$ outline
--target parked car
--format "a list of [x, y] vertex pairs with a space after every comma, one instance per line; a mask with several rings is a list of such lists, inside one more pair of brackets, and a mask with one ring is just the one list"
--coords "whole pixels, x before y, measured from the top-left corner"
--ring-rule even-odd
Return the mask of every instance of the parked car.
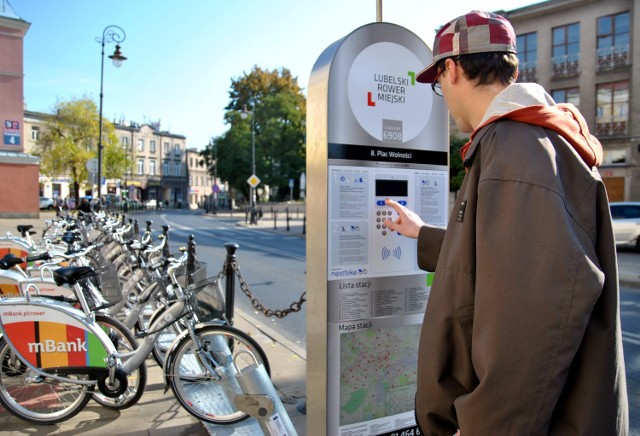
[[640, 202], [611, 202], [610, 207], [616, 246], [633, 246], [637, 249], [640, 249]]
[[161, 207], [161, 203], [154, 199], [150, 199], [144, 203], [146, 208], [149, 209], [156, 209]]
[[41, 210], [44, 209], [52, 210], [55, 206], [54, 201], [52, 198], [46, 197], [40, 197], [39, 200], [39, 207]]

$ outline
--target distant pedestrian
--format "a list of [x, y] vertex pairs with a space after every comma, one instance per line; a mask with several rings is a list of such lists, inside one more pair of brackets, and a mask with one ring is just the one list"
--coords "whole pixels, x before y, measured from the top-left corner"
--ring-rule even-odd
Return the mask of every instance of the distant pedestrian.
[[89, 202], [86, 198], [82, 198], [80, 202], [77, 207], [77, 210], [87, 214], [92, 212], [91, 204]]

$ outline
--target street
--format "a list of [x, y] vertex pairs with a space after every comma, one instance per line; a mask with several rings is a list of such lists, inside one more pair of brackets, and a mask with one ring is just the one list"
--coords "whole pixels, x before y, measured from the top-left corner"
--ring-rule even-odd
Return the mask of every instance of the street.
[[[199, 212], [163, 211], [133, 215], [143, 227], [145, 219], [153, 219], [154, 234], [158, 234], [161, 224], [169, 224], [171, 247], [184, 246], [190, 233], [195, 236], [198, 260], [208, 262], [208, 276], [214, 276], [221, 270], [226, 254], [224, 243], [233, 242], [240, 246], [236, 253], [242, 276], [247, 283], [250, 290], [264, 306], [274, 310], [288, 308], [291, 303], [298, 300], [306, 285], [305, 268], [305, 237], [278, 233], [265, 229], [237, 226], [237, 222], [244, 219], [244, 214], [230, 218], [218, 218], [204, 215]], [[640, 288], [623, 285], [621, 289], [621, 317], [630, 409], [631, 435], [640, 435]], [[236, 282], [235, 307], [252, 318], [254, 322], [266, 327], [276, 337], [289, 341], [304, 354], [306, 344], [306, 303], [299, 313], [293, 313], [282, 319], [268, 318], [252, 307], [249, 299], [243, 293]], [[618, 257], [619, 268], [634, 276], [640, 275], [640, 253], [632, 250], [619, 250]]]
[[[640, 289], [628, 286], [621, 286], [620, 303], [624, 354], [625, 358], [630, 415], [630, 435], [640, 435]], [[618, 262], [620, 270], [634, 271], [637, 277], [640, 273], [640, 253], [630, 250], [619, 250], [618, 255]]]

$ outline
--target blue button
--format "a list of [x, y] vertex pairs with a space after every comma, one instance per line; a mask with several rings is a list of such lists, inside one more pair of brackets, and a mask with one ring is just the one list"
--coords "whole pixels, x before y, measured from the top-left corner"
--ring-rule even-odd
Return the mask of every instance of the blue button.
[[403, 200], [401, 200], [397, 202], [400, 203], [398, 204], [405, 206], [407, 205], [407, 202]]
[[385, 206], [385, 201], [383, 200], [378, 200], [376, 203], [377, 206]]

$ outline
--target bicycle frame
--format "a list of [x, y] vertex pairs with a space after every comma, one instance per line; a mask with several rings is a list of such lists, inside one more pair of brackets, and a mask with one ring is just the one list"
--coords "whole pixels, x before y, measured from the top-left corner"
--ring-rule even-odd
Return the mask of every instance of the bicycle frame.
[[157, 319], [149, 328], [150, 334], [143, 337], [137, 349], [128, 353], [116, 353], [116, 355], [122, 362], [121, 369], [127, 374], [132, 372], [141, 365], [151, 353], [157, 339], [164, 329], [179, 319], [183, 316], [186, 303], [185, 299], [182, 295], [180, 298], [164, 310], [164, 316]]

